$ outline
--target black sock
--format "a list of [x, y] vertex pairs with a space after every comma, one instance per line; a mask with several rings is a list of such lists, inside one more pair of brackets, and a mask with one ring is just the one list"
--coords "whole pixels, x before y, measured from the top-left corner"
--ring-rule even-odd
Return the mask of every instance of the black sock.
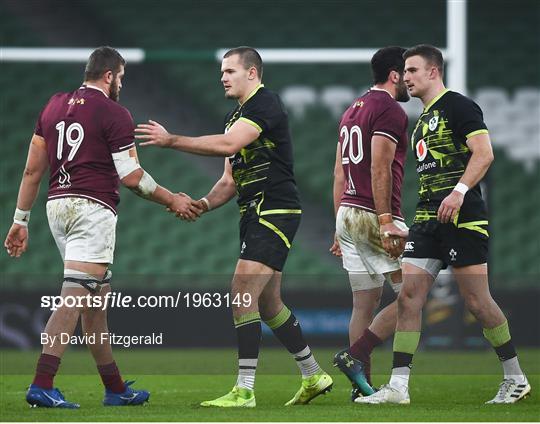
[[406, 367], [411, 368], [412, 364], [413, 354], [406, 353], [402, 352], [393, 352], [393, 363], [392, 368], [397, 368]]
[[498, 356], [500, 361], [505, 361], [514, 357], [518, 355], [517, 354], [515, 348], [511, 339], [509, 341], [500, 346], [494, 348], [495, 351]]
[[238, 373], [237, 386], [252, 389], [254, 388], [255, 377], [261, 338], [261, 322], [259, 312], [246, 314], [234, 320], [238, 341], [238, 354], [239, 368]]
[[304, 338], [299, 322], [289, 309], [285, 305], [280, 313], [275, 317], [265, 322], [272, 330], [275, 335], [291, 354], [297, 353], [303, 350], [308, 346]]

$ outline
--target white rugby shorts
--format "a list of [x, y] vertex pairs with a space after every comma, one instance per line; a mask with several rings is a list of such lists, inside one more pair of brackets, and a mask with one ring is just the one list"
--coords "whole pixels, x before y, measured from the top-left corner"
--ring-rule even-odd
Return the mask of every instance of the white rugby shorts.
[[[378, 219], [375, 213], [360, 208], [340, 206], [336, 220], [336, 234], [342, 254], [343, 266], [348, 272], [352, 290], [354, 291], [371, 289], [383, 286], [385, 279], [391, 280], [384, 275], [400, 269], [401, 259], [393, 259], [389, 257], [383, 248], [380, 238]], [[406, 223], [394, 219], [395, 225], [402, 229], [407, 229]], [[397, 291], [399, 287], [392, 287]]]
[[73, 197], [66, 197], [47, 201], [46, 207], [48, 220], [50, 229], [61, 255], [64, 261], [76, 261], [94, 263], [113, 263], [113, 259], [115, 243], [115, 232], [117, 217], [110, 209], [98, 203], [88, 199]]

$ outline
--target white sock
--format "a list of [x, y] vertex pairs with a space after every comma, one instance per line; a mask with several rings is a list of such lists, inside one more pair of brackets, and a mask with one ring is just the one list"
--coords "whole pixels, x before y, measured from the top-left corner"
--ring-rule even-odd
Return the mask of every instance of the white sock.
[[503, 369], [504, 373], [504, 379], [512, 379], [518, 384], [523, 384], [526, 382], [526, 378], [522, 370], [521, 370], [517, 356], [513, 357], [513, 358], [503, 361], [502, 362]]
[[392, 387], [402, 392], [408, 391], [408, 386], [411, 368], [407, 367], [398, 367], [392, 369], [392, 372], [389, 384]]
[[293, 355], [300, 370], [303, 377], [305, 378], [310, 377], [316, 374], [321, 372], [322, 370], [310, 350], [309, 345], [301, 351], [294, 354]]
[[239, 359], [239, 368], [236, 386], [241, 387], [247, 389], [254, 390], [255, 376], [258, 359], [256, 358], [254, 359]]

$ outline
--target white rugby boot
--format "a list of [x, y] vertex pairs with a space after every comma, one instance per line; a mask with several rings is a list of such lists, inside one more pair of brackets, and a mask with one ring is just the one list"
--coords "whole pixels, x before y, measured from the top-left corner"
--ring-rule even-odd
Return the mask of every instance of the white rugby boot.
[[500, 385], [497, 393], [494, 398], [484, 403], [487, 404], [510, 404], [515, 403], [520, 400], [528, 396], [531, 390], [531, 387], [526, 378], [523, 383], [518, 384], [513, 378], [505, 378]]
[[382, 386], [377, 392], [369, 396], [359, 397], [354, 400], [355, 403], [370, 404], [380, 404], [387, 403], [407, 405], [410, 404], [410, 399], [408, 389], [401, 391], [387, 384]]

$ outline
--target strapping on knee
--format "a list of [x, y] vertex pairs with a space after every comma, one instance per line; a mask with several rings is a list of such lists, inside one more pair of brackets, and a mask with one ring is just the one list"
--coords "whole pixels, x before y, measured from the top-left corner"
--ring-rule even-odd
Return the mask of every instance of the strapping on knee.
[[395, 272], [389, 272], [384, 274], [385, 279], [391, 287], [396, 294], [399, 294], [401, 290], [402, 285], [402, 281], [401, 277], [399, 281], [395, 281], [395, 278], [392, 277]]
[[87, 273], [81, 271], [70, 269], [64, 269], [64, 278], [63, 287], [67, 287], [76, 288], [82, 287], [88, 290], [92, 294], [94, 295], [99, 293], [105, 284], [109, 284], [112, 276], [112, 272], [108, 269], [106, 272], [103, 279], [98, 279], [91, 275]]
[[367, 272], [362, 271], [360, 272], [355, 272], [349, 271], [349, 281], [353, 292], [364, 290], [369, 290], [382, 287], [384, 282], [384, 277], [379, 274], [370, 274]]

